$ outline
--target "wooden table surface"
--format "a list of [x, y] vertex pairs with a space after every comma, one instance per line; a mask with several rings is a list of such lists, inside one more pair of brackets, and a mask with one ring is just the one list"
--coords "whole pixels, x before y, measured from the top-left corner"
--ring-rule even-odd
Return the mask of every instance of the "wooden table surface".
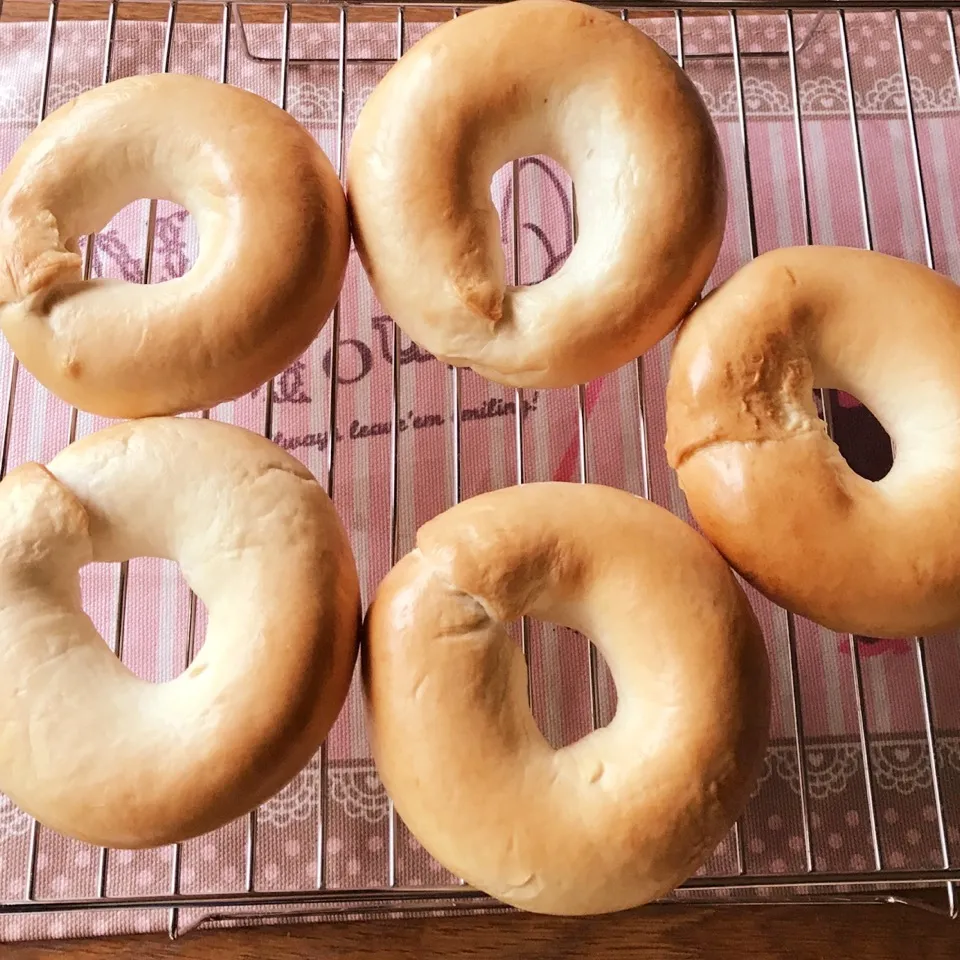
[[[198, 960], [450, 960], [758, 960], [960, 960], [960, 923], [916, 908], [885, 905], [702, 908], [688, 905], [649, 908], [622, 915], [583, 919], [558, 919], [516, 914], [474, 918], [413, 919], [194, 932], [175, 942], [161, 937], [139, 937], [0, 946], [1, 960], [164, 960], [183, 957]], [[109, 4], [101, 0], [62, 0], [59, 19], [104, 19]], [[181, 2], [178, 8], [179, 22], [219, 22], [222, 8]], [[4, 20], [45, 19], [47, 6], [8, 0], [1, 11]], [[167, 11], [161, 5], [128, 2], [121, 8], [121, 19], [164, 19]], [[321, 0], [315, 7], [297, 6], [297, 20], [333, 21], [337, 9]], [[247, 20], [278, 22], [282, 11], [276, 7], [247, 7]], [[395, 8], [354, 10], [354, 19], [394, 20]], [[409, 10], [408, 20], [436, 18], [436, 11]]]
[[414, 960], [660, 960], [748, 960], [774, 958], [801, 960], [954, 960], [960, 959], [960, 923], [916, 909], [896, 906], [700, 907], [653, 907], [623, 915], [584, 919], [555, 919], [516, 914], [476, 918], [421, 919], [196, 932], [174, 942], [152, 937], [0, 947], [3, 960], [32, 960], [66, 958], [73, 960], [161, 960], [190, 957], [194, 960]]

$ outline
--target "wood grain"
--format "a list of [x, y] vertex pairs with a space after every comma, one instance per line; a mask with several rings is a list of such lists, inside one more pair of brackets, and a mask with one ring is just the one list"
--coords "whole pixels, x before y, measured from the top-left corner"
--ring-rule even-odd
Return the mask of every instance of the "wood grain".
[[581, 919], [558, 919], [516, 914], [491, 917], [426, 919], [197, 932], [173, 943], [158, 937], [133, 938], [6, 947], [1, 953], [6, 960], [164, 960], [189, 957], [193, 960], [419, 960], [518, 960], [781, 960], [956, 960], [960, 955], [960, 924], [913, 908], [893, 906], [699, 907], [689, 905], [651, 908], [623, 915]]
[[[292, 0], [292, 20], [297, 23], [332, 23], [338, 21], [341, 3], [336, 0]], [[224, 0], [178, 0], [175, 20], [180, 23], [221, 23]], [[117, 5], [117, 19], [133, 21], [166, 21], [169, 10], [169, 0], [121, 0]], [[106, 0], [59, 0], [57, 20], [106, 20], [110, 5]], [[49, 0], [3, 0], [0, 21], [45, 21], [49, 14]], [[347, 3], [350, 22], [396, 22], [398, 7], [376, 0], [363, 0], [362, 4]], [[250, 23], [282, 23], [284, 4], [278, 0], [271, 3], [233, 3], [234, 12], [238, 10], [244, 21]], [[407, 22], [438, 22], [452, 18], [453, 7], [419, 7], [412, 5], [406, 7], [404, 12]], [[662, 13], [651, 10], [631, 11], [631, 20], [662, 17]], [[711, 15], [698, 10], [685, 13], [687, 18]], [[471, 9], [468, 4], [460, 7], [462, 13]]]
[[[164, 0], [122, 0], [117, 6], [117, 17], [121, 20], [146, 22], [153, 21], [164, 22], [168, 17], [169, 3]], [[298, 23], [335, 23], [339, 18], [340, 4], [326, 0], [296, 0], [292, 5], [292, 19]], [[110, 4], [101, 0], [60, 0], [57, 11], [57, 20], [106, 20]], [[0, 21], [45, 21], [49, 14], [49, 4], [43, 0], [7, 0], [3, 3]], [[176, 19], [177, 23], [221, 23], [223, 2], [191, 2], [177, 2]], [[247, 23], [282, 23], [284, 4], [276, 3], [243, 3], [233, 6]], [[397, 17], [397, 6], [372, 4], [349, 7], [350, 22], [394, 22]], [[405, 9], [405, 17], [410, 22], [436, 22], [452, 17], [451, 9], [437, 9], [410, 7]]]

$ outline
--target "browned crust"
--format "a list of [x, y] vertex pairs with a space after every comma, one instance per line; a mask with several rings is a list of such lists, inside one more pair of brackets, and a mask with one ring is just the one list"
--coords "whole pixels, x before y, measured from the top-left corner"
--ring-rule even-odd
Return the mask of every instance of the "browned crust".
[[[381, 583], [366, 620], [363, 662], [371, 741], [380, 774], [405, 823], [439, 862], [490, 894], [524, 909], [559, 914], [606, 912], [636, 905], [667, 891], [693, 872], [725, 834], [749, 795], [766, 746], [770, 685], [762, 636], [745, 597], [719, 555], [689, 527], [659, 507], [608, 487], [534, 483], [475, 497], [421, 527], [417, 547]], [[524, 660], [501, 624], [524, 613], [588, 631], [613, 671], [619, 694], [617, 717], [609, 726], [556, 753], [543, 741], [527, 706]]]
[[[350, 246], [345, 199], [334, 170], [315, 141], [291, 116], [255, 94], [197, 77], [160, 75], [125, 78], [88, 92], [55, 112], [30, 134], [0, 178], [0, 325], [21, 361], [46, 386], [73, 406], [109, 417], [135, 417], [203, 409], [245, 394], [282, 370], [308, 347], [330, 314], [341, 287]], [[150, 178], [177, 180], [183, 196], [168, 197], [196, 207], [191, 212], [201, 217], [201, 256], [185, 278], [146, 288], [82, 280], [76, 237], [101, 228], [112, 213], [141, 194]]]
[[[778, 250], [754, 260], [705, 300], [683, 324], [673, 355], [667, 393], [667, 454], [698, 523], [734, 566], [756, 586], [779, 603], [836, 630], [878, 636], [939, 632], [960, 622], [960, 288], [924, 267], [883, 255], [848, 249], [814, 247]], [[852, 473], [817, 416], [812, 397], [813, 386], [842, 389], [857, 395], [882, 421], [897, 441], [897, 462], [889, 476], [874, 485]]]
[[[344, 704], [357, 654], [360, 600], [356, 569], [345, 531], [323, 489], [302, 465], [267, 440], [235, 427], [199, 419], [151, 419], [124, 423], [91, 436], [66, 449], [46, 469], [31, 463], [11, 472], [0, 489], [0, 788], [48, 827], [86, 842], [115, 847], [150, 847], [183, 840], [215, 829], [256, 807], [288, 782], [314, 755]], [[77, 569], [90, 561], [121, 560], [132, 545], [148, 543], [153, 554], [176, 558], [210, 612], [206, 643], [187, 671], [170, 684], [154, 685], [137, 680], [111, 653], [81, 609]]]
[[[656, 43], [612, 14], [561, 0], [520, 0], [475, 11], [430, 32], [393, 67], [367, 100], [353, 136], [348, 161], [348, 194], [356, 246], [381, 303], [413, 339], [448, 363], [473, 367], [479, 374], [510, 386], [561, 387], [597, 377], [638, 356], [669, 332], [699, 294], [720, 249], [726, 208], [722, 155], [710, 118], [692, 83]], [[529, 153], [548, 153], [579, 175], [581, 241], [559, 274], [530, 288], [508, 289], [497, 216], [489, 196], [489, 181], [500, 164]], [[604, 208], [604, 224], [592, 227], [590, 196]], [[609, 163], [603, 170], [590, 159], [598, 143]], [[605, 256], [589, 260], [587, 250], [603, 244]]]

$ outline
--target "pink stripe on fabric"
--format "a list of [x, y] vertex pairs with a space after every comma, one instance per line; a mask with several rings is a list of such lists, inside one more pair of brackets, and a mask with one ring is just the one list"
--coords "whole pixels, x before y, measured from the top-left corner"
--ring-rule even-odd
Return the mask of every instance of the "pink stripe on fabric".
[[[332, 370], [333, 324], [275, 383], [271, 434], [326, 483], [331, 437], [337, 438], [333, 494], [356, 553], [366, 603], [390, 566], [393, 325], [375, 299], [354, 253], [341, 301], [337, 371]], [[326, 880], [333, 889], [383, 885], [387, 879], [388, 807], [368, 753], [360, 688], [356, 683], [327, 744], [327, 767], [321, 778], [319, 759], [259, 812], [255, 883], [261, 889], [309, 889], [315, 885], [321, 814], [325, 810]], [[849, 641], [799, 618], [795, 623], [808, 790], [818, 868], [859, 871], [872, 863]], [[880, 829], [888, 865], [936, 866], [937, 828], [913, 640], [859, 642]], [[911, 142], [888, 13], [848, 17], [871, 220], [876, 248], [922, 260], [923, 246]], [[689, 520], [684, 499], [663, 452], [671, 336], [642, 358], [642, 421], [634, 363], [586, 386], [586, 478], [640, 493], [648, 479], [652, 499]], [[863, 246], [860, 200], [836, 18], [828, 14], [797, 58], [813, 239]], [[398, 556], [412, 548], [418, 526], [453, 504], [453, 373], [401, 337], [397, 490]], [[937, 267], [956, 275], [960, 265], [960, 185], [949, 162], [960, 143], [960, 117], [941, 17], [904, 16]], [[786, 58], [745, 60], [743, 79], [758, 250], [803, 241], [801, 184]], [[773, 742], [758, 792], [742, 823], [748, 870], [772, 872], [803, 869], [787, 620], [783, 612], [749, 590], [768, 643], [774, 678]], [[185, 663], [190, 603], [185, 585], [170, 563], [147, 558], [131, 561], [123, 632], [125, 662], [144, 678], [174, 677]], [[463, 498], [518, 480], [515, 392], [461, 372], [460, 468]], [[529, 624], [534, 713], [549, 740], [558, 746], [586, 733], [591, 723], [585, 640], [552, 625]], [[556, 164], [540, 156], [520, 161], [520, 282], [534, 282], [559, 267], [571, 243], [570, 183]], [[730, 206], [726, 237], [711, 285], [721, 282], [752, 256], [737, 89], [729, 60], [709, 59], [688, 64], [714, 117], [727, 164]], [[523, 391], [523, 479], [576, 481], [581, 473], [576, 391]], [[0, 161], [6, 163], [37, 119], [45, 50], [45, 25], [4, 23], [0, 25]], [[953, 634], [927, 642], [942, 783], [954, 845], [960, 842], [960, 644]], [[69, 439], [71, 410], [19, 370], [8, 449], [8, 466], [50, 459]], [[51, 109], [99, 82], [105, 24], [65, 21], [58, 27], [50, 89]], [[287, 105], [335, 161], [339, 104], [337, 63], [291, 65]], [[200, 892], [243, 888], [245, 822], [184, 846], [181, 889]], [[345, 135], [348, 143], [360, 106], [387, 67], [369, 60], [393, 58], [397, 41], [393, 24], [350, 23]], [[44, 896], [92, 896], [99, 852], [41, 830], [37, 892]], [[96, 240], [93, 275], [140, 281], [148, 206], [141, 202], [123, 210]], [[165, 914], [19, 918], [0, 916], [0, 939], [162, 929]], [[169, 889], [171, 850], [110, 854], [107, 889], [113, 894], [155, 894]], [[160, 203], [152, 281], [183, 272], [196, 254], [196, 232], [182, 210]], [[112, 77], [152, 72], [161, 66], [164, 24], [118, 21]], [[0, 797], [0, 898], [22, 896], [30, 821]], [[177, 25], [170, 69], [217, 78], [220, 36], [219, 25]], [[81, 575], [85, 606], [107, 643], [116, 643], [119, 570], [96, 564]], [[228, 66], [229, 81], [280, 102], [280, 65], [247, 58], [235, 28]], [[401, 826], [397, 834], [397, 877], [413, 885], [451, 882]], [[742, 49], [782, 49], [786, 37], [782, 16], [739, 16]], [[687, 17], [687, 53], [730, 50], [727, 17]], [[336, 25], [295, 23], [290, 56], [338, 56]], [[261, 432], [265, 425], [266, 389], [214, 409], [211, 416]], [[507, 167], [495, 176], [491, 194], [502, 213], [508, 277], [513, 275], [512, 180]], [[279, 27], [249, 23], [245, 28], [250, 49], [259, 56], [280, 56]], [[643, 20], [643, 28], [673, 52], [674, 20], [668, 16]], [[5, 345], [0, 350], [0, 416], [10, 394], [13, 360]], [[604, 667], [599, 678], [602, 720], [611, 717], [617, 695]], [[727, 843], [711, 863], [711, 870], [730, 871], [733, 848]], [[81, 413], [76, 434], [86, 436], [107, 422]], [[329, 393], [332, 375], [338, 375], [336, 422], [330, 424]], [[409, 23], [408, 46], [433, 25]], [[797, 15], [798, 38], [813, 26], [813, 16]], [[196, 643], [204, 639], [206, 615], [198, 611]], [[642, 429], [646, 430], [649, 478], [644, 475]], [[841, 412], [857, 411], [852, 398], [840, 397]]]

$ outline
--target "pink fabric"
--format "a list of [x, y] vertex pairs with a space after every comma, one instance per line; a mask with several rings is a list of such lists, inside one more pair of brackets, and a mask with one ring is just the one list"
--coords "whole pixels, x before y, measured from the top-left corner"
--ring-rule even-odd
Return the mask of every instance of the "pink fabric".
[[[366, 600], [390, 565], [389, 509], [392, 324], [378, 305], [353, 254], [342, 298], [334, 494], [355, 546]], [[823, 871], [868, 870], [873, 863], [848, 639], [798, 620], [798, 658], [815, 863]], [[881, 847], [885, 867], [942, 867], [913, 642], [860, 643]], [[861, 14], [848, 17], [874, 241], [877, 249], [923, 261], [922, 227], [891, 14]], [[814, 243], [865, 244], [836, 18], [796, 17], [808, 192]], [[960, 140], [957, 94], [944, 15], [907, 13], [904, 18], [937, 267], [960, 280], [960, 185], [950, 171]], [[360, 696], [355, 688], [328, 742], [326, 881], [335, 888], [381, 887], [387, 881], [388, 806], [367, 754]], [[451, 372], [402, 337], [398, 550], [410, 549], [418, 526], [454, 503]], [[786, 616], [751, 592], [768, 641], [775, 682], [773, 742], [757, 796], [743, 820], [743, 845], [750, 874], [797, 873], [804, 864]], [[743, 62], [758, 250], [805, 241], [788, 60], [784, 57]], [[184, 668], [190, 596], [172, 564], [146, 559], [131, 562], [123, 635], [125, 663], [144, 678], [167, 680]], [[309, 890], [316, 884], [320, 785], [319, 760], [260, 810], [255, 879], [260, 890]], [[644, 455], [637, 397], [638, 367], [633, 364], [586, 387], [587, 479], [644, 492]], [[591, 729], [586, 643], [551, 624], [529, 624], [535, 714], [551, 743], [567, 743]], [[517, 481], [515, 394], [462, 372], [461, 461], [463, 498]], [[276, 384], [272, 435], [323, 479], [326, 475], [329, 438], [328, 401], [332, 323]], [[549, 160], [529, 158], [520, 163], [521, 282], [536, 282], [558, 267], [572, 244], [567, 177]], [[687, 62], [713, 114], [727, 156], [731, 203], [726, 240], [713, 282], [721, 280], [752, 255], [735, 79], [730, 59]], [[6, 163], [38, 117], [46, 25], [2, 23], [0, 27], [0, 161]], [[526, 391], [522, 397], [524, 481], [580, 478], [576, 391]], [[928, 643], [940, 774], [953, 850], [960, 844], [960, 652], [955, 636]], [[8, 465], [51, 458], [68, 440], [71, 411], [20, 369], [14, 400]], [[99, 83], [106, 25], [102, 22], [62, 22], [56, 34], [48, 109]], [[181, 889], [185, 892], [235, 892], [243, 886], [244, 822], [184, 845]], [[650, 488], [655, 501], [686, 517], [685, 505], [663, 455], [663, 393], [670, 343], [649, 351], [641, 365]], [[35, 894], [41, 898], [86, 897], [95, 894], [99, 852], [41, 829]], [[165, 929], [165, 911], [15, 917], [0, 911], [0, 940]], [[327, 63], [290, 66], [287, 106], [334, 158], [337, 136], [337, 66]], [[348, 33], [347, 136], [365, 98], [396, 50], [394, 25], [356, 23]], [[124, 210], [96, 240], [93, 275], [142, 280], [146, 203]], [[113, 896], [169, 893], [171, 849], [109, 854], [106, 891]], [[11, 904], [24, 898], [30, 820], [0, 797], [0, 901]], [[842, 395], [834, 406], [839, 443], [851, 459], [881, 473], [890, 452], [884, 434], [853, 399]], [[196, 250], [193, 225], [183, 210], [159, 204], [152, 282], [186, 271]], [[111, 78], [160, 69], [164, 25], [118, 22]], [[171, 70], [217, 77], [220, 27], [179, 24], [174, 35]], [[84, 572], [84, 601], [108, 643], [116, 642], [118, 569], [99, 565]], [[280, 66], [248, 59], [234, 29], [228, 79], [275, 100], [280, 98]], [[397, 882], [415, 886], [452, 882], [400, 827]], [[725, 15], [685, 19], [685, 54], [730, 52], [730, 22]], [[743, 50], [785, 50], [785, 17], [776, 14], [740, 17]], [[293, 25], [292, 57], [337, 57], [335, 25]], [[265, 390], [214, 410], [215, 418], [264, 430]], [[281, 37], [278, 25], [250, 25], [246, 30], [254, 54], [278, 57]], [[663, 16], [636, 22], [675, 54], [674, 20]], [[10, 392], [12, 359], [5, 343], [0, 350], [0, 424]], [[510, 209], [510, 178], [506, 169], [495, 178], [492, 193], [500, 209]], [[730, 873], [735, 849], [727, 841], [708, 866], [709, 873]], [[614, 689], [604, 670], [600, 686], [603, 720], [615, 709]], [[104, 421], [80, 413], [78, 436], [97, 430]], [[411, 22], [405, 42], [410, 45], [430, 26]], [[503, 237], [511, 272], [513, 244], [507, 215]], [[182, 925], [202, 918], [184, 911]]]

